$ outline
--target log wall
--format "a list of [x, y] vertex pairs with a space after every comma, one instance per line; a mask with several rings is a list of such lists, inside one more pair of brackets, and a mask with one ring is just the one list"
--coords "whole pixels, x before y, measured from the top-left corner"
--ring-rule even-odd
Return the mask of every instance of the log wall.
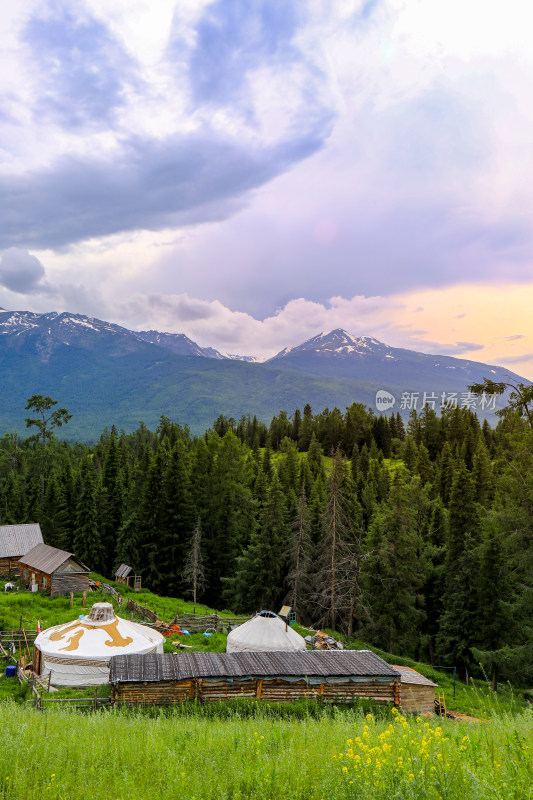
[[435, 709], [435, 690], [432, 686], [401, 683], [401, 705], [406, 711], [413, 712], [433, 712]]
[[[68, 594], [71, 592], [77, 593], [89, 590], [89, 573], [63, 573], [49, 574], [26, 565], [19, 564], [20, 576], [21, 581], [25, 583], [31, 583], [31, 577], [33, 573], [39, 589], [47, 592], [53, 596]], [[43, 577], [46, 578], [46, 586], [43, 586]], [[26, 570], [27, 577], [23, 574]]]
[[70, 573], [64, 574], [56, 574], [51, 576], [51, 588], [50, 592], [52, 596], [56, 595], [69, 594], [70, 592], [77, 593], [89, 590], [89, 573], [80, 574]]
[[247, 680], [211, 680], [193, 679], [182, 681], [140, 682], [136, 683], [132, 682], [117, 683], [112, 686], [112, 699], [115, 704], [135, 705], [139, 704], [166, 705], [195, 699], [199, 702], [206, 702], [244, 697], [267, 700], [274, 702], [287, 702], [301, 698], [317, 699], [327, 702], [350, 702], [359, 698], [366, 698], [381, 702], [398, 704], [399, 696], [398, 682], [393, 680], [381, 682], [371, 678], [367, 681], [340, 683], [309, 684], [304, 680], [294, 682], [284, 681], [280, 679], [258, 679]]
[[18, 573], [19, 565], [19, 558], [22, 556], [11, 556], [13, 557], [0, 558], [0, 575], [14, 574]]

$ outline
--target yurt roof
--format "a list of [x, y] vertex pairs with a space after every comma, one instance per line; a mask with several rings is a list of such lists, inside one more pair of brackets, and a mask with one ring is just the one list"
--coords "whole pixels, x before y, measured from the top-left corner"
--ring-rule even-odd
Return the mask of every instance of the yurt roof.
[[163, 637], [158, 631], [143, 625], [115, 616], [113, 606], [108, 603], [98, 603], [93, 606], [90, 614], [81, 618], [46, 629], [37, 636], [35, 643], [43, 654], [70, 659], [77, 659], [105, 661], [114, 655], [152, 652], [156, 646], [164, 641]]
[[306, 651], [306, 644], [304, 639], [278, 616], [272, 612], [261, 612], [251, 619], [239, 626], [229, 633], [227, 640], [227, 652], [247, 652]]

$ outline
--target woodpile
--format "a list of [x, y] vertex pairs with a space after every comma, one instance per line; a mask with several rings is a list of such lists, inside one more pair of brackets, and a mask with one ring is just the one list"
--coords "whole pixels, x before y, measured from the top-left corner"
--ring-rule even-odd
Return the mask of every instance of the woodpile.
[[305, 637], [306, 642], [308, 642], [314, 650], [343, 650], [343, 645], [332, 637], [325, 633], [319, 631], [313, 636], [309, 636]]

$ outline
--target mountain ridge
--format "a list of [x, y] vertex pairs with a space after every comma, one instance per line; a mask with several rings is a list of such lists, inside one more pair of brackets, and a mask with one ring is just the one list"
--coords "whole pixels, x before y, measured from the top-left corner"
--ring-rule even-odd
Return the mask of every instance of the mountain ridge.
[[[406, 416], [413, 407], [419, 409], [426, 398], [438, 412], [438, 403], [468, 400], [467, 386], [489, 377], [496, 381], [511, 379], [526, 382], [523, 378], [500, 367], [446, 356], [436, 356], [385, 345], [372, 337], [354, 337], [342, 329], [322, 333], [263, 362], [232, 358], [213, 348], [203, 348], [184, 335], [153, 331], [132, 331], [90, 316], [53, 312], [44, 313], [0, 311], [0, 373], [2, 377], [2, 403], [0, 407], [0, 426], [6, 431], [23, 429], [25, 400], [33, 394], [47, 394], [57, 399], [76, 416], [60, 434], [92, 440], [106, 424], [133, 431], [141, 419], [148, 427], [156, 427], [162, 414], [190, 426], [193, 433], [203, 433], [220, 414], [237, 419], [249, 413], [268, 423], [281, 409], [291, 413], [309, 403], [316, 409], [347, 407], [357, 401], [380, 412], [376, 394], [385, 391], [395, 398], [391, 406]], [[479, 408], [479, 414], [494, 419], [495, 408]]]

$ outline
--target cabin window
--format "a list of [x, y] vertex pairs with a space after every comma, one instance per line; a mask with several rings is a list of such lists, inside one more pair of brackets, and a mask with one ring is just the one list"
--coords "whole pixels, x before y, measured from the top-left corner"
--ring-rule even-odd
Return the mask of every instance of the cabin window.
[[24, 568], [23, 573], [24, 580], [27, 580], [28, 578], [28, 570]]
[[47, 578], [44, 574], [42, 577], [42, 587], [44, 590], [47, 586]]

